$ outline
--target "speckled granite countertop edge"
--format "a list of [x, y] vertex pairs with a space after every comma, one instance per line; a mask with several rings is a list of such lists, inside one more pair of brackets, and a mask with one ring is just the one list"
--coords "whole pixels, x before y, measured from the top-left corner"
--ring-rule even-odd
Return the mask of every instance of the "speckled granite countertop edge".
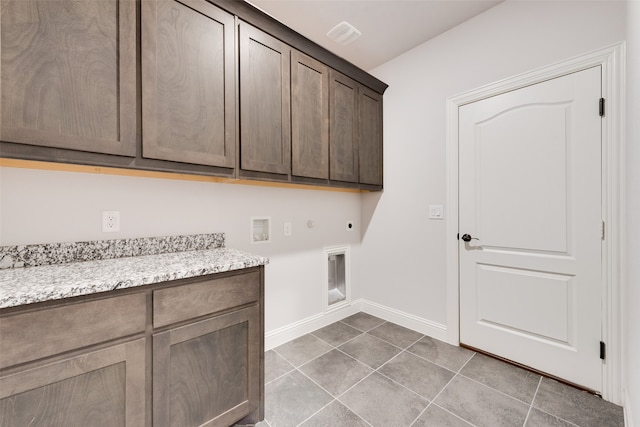
[[35, 303], [140, 286], [259, 266], [268, 264], [268, 258], [229, 248], [218, 248], [207, 250], [200, 250], [91, 261], [23, 268], [17, 268], [0, 270], [0, 309]]
[[0, 246], [0, 269], [30, 267], [86, 261], [92, 261], [128, 257], [199, 250], [206, 250], [225, 247], [225, 233], [220, 233], [203, 234], [145, 237], [73, 242], [35, 244]]

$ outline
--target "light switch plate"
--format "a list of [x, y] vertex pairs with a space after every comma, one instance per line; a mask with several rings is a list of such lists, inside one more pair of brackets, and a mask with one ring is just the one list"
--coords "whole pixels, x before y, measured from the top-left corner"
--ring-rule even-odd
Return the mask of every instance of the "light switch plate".
[[429, 205], [429, 219], [443, 219], [444, 217], [443, 205]]

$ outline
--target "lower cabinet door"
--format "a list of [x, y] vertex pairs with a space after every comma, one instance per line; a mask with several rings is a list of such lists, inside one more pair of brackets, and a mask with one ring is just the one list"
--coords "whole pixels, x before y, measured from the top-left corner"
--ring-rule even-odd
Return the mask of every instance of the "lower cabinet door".
[[49, 363], [45, 362], [18, 372], [0, 377], [0, 426], [48, 426], [141, 427], [145, 425], [145, 338], [88, 352], [73, 357]]
[[228, 426], [259, 409], [261, 390], [261, 359], [260, 313], [258, 304], [249, 307], [175, 328], [153, 335], [153, 427]]

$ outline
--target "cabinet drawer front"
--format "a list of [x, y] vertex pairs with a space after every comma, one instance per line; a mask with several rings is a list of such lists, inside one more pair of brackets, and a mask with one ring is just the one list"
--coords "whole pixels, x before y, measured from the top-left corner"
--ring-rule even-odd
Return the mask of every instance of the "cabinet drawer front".
[[146, 299], [144, 293], [137, 293], [117, 297], [73, 304], [26, 313], [19, 313], [0, 318], [0, 355], [0, 368], [31, 361], [90, 345], [145, 331], [145, 309]]
[[224, 310], [257, 301], [260, 295], [260, 275], [258, 271], [221, 278], [205, 280], [190, 284], [154, 291], [153, 323], [155, 328]]

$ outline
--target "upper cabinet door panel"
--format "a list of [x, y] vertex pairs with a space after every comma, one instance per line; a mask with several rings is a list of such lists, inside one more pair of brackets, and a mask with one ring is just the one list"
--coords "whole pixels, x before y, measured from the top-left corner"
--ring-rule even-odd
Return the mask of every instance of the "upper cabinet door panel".
[[0, 4], [1, 25], [0, 30], [0, 66], [2, 70], [0, 140], [25, 144], [131, 156], [135, 156], [136, 136], [136, 2], [129, 0], [3, 0]]
[[240, 22], [239, 29], [240, 63], [240, 119], [241, 135], [240, 139], [241, 155], [241, 168], [245, 170], [282, 174], [289, 174], [291, 161], [290, 98], [290, 47], [276, 39], [244, 22]]
[[358, 182], [358, 148], [357, 105], [358, 97], [357, 93], [358, 87], [357, 83], [332, 69], [330, 75], [330, 95], [329, 99], [330, 107], [330, 179], [339, 181]]
[[329, 109], [328, 105], [329, 89], [329, 70], [325, 65], [293, 49], [291, 56], [292, 139], [292, 175], [315, 178], [329, 179]]
[[359, 98], [359, 167], [360, 165], [359, 173], [360, 183], [364, 184], [377, 185], [382, 186], [383, 182], [383, 145], [382, 122], [383, 118], [382, 105], [382, 95], [360, 85]]
[[142, 2], [142, 19], [143, 157], [223, 167], [233, 167], [235, 163], [235, 134], [234, 17], [203, 0], [154, 0]]

